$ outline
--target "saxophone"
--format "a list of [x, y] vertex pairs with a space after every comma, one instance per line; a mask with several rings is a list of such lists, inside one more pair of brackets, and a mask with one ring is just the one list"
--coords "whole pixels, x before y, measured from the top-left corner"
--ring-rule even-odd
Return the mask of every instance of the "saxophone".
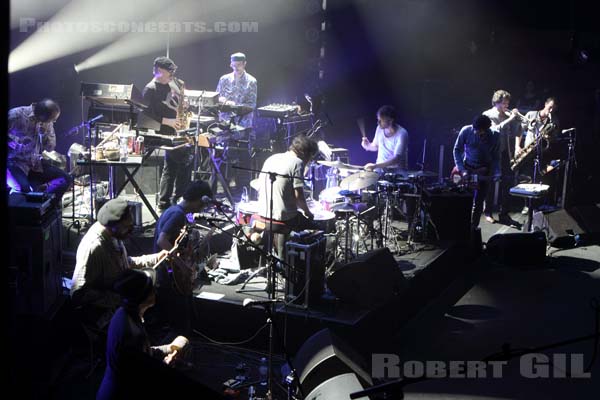
[[534, 152], [540, 140], [545, 142], [544, 149], [545, 150], [548, 148], [549, 144], [550, 135], [555, 128], [555, 123], [550, 122], [541, 129], [537, 138], [535, 139], [525, 147], [511, 160], [510, 167], [512, 171], [516, 170], [523, 162], [526, 159]]
[[185, 84], [183, 80], [176, 78], [174, 78], [176, 84], [179, 88], [180, 92], [180, 97], [177, 110], [177, 117], [176, 117], [180, 130], [185, 130], [189, 128], [192, 114], [191, 111], [185, 111], [185, 103], [184, 99], [185, 99], [184, 93], [185, 89]]

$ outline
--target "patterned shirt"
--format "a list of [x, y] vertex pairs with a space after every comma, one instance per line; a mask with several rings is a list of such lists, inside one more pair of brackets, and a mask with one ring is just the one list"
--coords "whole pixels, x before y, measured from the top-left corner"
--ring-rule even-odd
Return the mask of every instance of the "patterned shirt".
[[[257, 81], [253, 76], [245, 71], [240, 78], [236, 80], [233, 72], [222, 76], [219, 80], [216, 90], [221, 96], [226, 98], [227, 101], [231, 101], [238, 105], [256, 108], [257, 94]], [[246, 128], [252, 128], [253, 124], [254, 111], [242, 117], [240, 121], [235, 123]], [[225, 121], [229, 121], [231, 117], [231, 113], [221, 112], [220, 119]]]
[[30, 170], [42, 173], [41, 155], [43, 150], [52, 151], [56, 148], [56, 137], [54, 129], [53, 122], [42, 123], [36, 120], [33, 111], [33, 106], [23, 106], [9, 110], [8, 115], [8, 160], [9, 164], [19, 167], [25, 174], [29, 174]]
[[112, 289], [115, 279], [128, 268], [144, 268], [151, 267], [159, 261], [159, 254], [146, 255], [137, 257], [129, 257], [122, 241], [111, 237], [104, 226], [97, 222], [92, 225], [79, 244], [76, 255], [76, 265], [72, 280], [71, 295], [76, 305], [86, 305], [91, 304], [105, 308], [116, 308], [120, 303], [120, 298]]

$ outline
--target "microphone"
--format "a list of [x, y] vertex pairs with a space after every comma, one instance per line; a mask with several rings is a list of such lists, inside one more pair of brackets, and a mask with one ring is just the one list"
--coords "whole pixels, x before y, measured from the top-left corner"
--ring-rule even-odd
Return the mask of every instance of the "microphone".
[[573, 132], [577, 129], [573, 127], [574, 128], [565, 129], [560, 132], [563, 134], [565, 134]]
[[257, 306], [267, 306], [271, 304], [275, 304], [277, 303], [284, 302], [284, 300], [282, 299], [261, 300], [254, 300], [249, 298], [245, 298], [243, 302], [243, 307], [248, 308], [248, 307]]
[[102, 114], [100, 114], [98, 115], [86, 122], [87, 125], [90, 125], [103, 118], [105, 116]]
[[211, 198], [211, 197], [204, 195], [201, 199], [204, 203], [213, 205], [218, 207], [231, 208], [230, 206], [222, 202]]

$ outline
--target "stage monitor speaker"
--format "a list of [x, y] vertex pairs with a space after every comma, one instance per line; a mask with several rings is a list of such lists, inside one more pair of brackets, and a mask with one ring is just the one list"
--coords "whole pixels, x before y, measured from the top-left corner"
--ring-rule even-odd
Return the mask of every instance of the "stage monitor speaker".
[[459, 240], [466, 241], [470, 240], [471, 234], [471, 224], [470, 226], [473, 197], [471, 192], [445, 192], [437, 193], [426, 190], [424, 192], [423, 201], [430, 219], [430, 223], [428, 227], [430, 233], [429, 236], [438, 240]]
[[[294, 365], [298, 373], [300, 383], [304, 393], [310, 393], [321, 384], [335, 376], [348, 373], [352, 375], [356, 375], [356, 379], [362, 384], [368, 386], [372, 385], [372, 380], [370, 375], [367, 371], [367, 366], [362, 357], [355, 352], [351, 347], [328, 329], [323, 329], [310, 337], [301, 347], [298, 351], [294, 359]], [[324, 396], [323, 399], [330, 399], [335, 397]]]
[[371, 308], [376, 305], [384, 303], [400, 293], [406, 285], [406, 280], [396, 261], [388, 248], [382, 248], [364, 254], [358, 257], [351, 262], [339, 268], [329, 275], [327, 279], [327, 286], [341, 301], [367, 308]]
[[497, 234], [491, 237], [486, 244], [486, 252], [492, 259], [502, 264], [514, 266], [534, 266], [542, 264], [545, 260], [546, 256], [546, 237], [544, 233], [540, 231], [528, 233], [519, 233]]
[[600, 232], [600, 207], [593, 205], [588, 206], [580, 206], [571, 208], [569, 211], [563, 209], [548, 213], [539, 212], [535, 212], [533, 216], [532, 227], [533, 231], [540, 231], [545, 233], [549, 242], [552, 246], [560, 248], [569, 247], [573, 247], [577, 244], [577, 240], [576, 236], [585, 234], [592, 235]]
[[[346, 373], [331, 378], [320, 384], [305, 397], [306, 400], [345, 400], [350, 399], [350, 394], [364, 390], [365, 388], [354, 373]], [[364, 400], [369, 399], [369, 397], [360, 397], [359, 400]]]

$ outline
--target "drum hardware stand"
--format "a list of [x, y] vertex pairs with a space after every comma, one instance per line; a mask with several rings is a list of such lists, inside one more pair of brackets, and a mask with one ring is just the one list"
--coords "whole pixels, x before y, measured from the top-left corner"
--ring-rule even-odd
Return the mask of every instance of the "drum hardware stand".
[[[409, 231], [407, 240], [406, 244], [409, 252], [413, 252], [416, 248], [415, 243], [415, 232], [416, 226], [418, 222], [419, 216], [422, 210], [423, 205], [422, 201], [423, 191], [423, 183], [417, 178], [416, 185], [418, 188], [418, 200], [415, 206], [415, 209], [412, 216], [409, 227]], [[424, 226], [421, 227], [424, 228]]]

